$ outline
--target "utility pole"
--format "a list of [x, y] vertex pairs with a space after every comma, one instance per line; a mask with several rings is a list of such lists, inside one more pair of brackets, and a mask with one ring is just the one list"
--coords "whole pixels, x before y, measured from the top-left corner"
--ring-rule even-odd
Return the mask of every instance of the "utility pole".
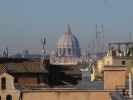
[[102, 49], [104, 52], [105, 48], [105, 42], [104, 38], [105, 40], [104, 31], [104, 25], [102, 23], [101, 27], [102, 37], [102, 47], [103, 45]]
[[96, 23], [96, 27], [95, 25], [96, 29], [95, 38], [95, 53], [98, 53], [99, 51], [98, 41], [99, 35], [98, 29], [98, 25]]

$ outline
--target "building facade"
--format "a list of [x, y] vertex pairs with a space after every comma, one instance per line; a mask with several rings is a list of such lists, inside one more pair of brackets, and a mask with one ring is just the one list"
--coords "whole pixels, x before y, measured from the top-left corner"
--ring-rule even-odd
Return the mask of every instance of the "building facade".
[[[110, 68], [108, 65], [104, 71], [104, 77], [105, 75], [104, 82], [104, 89], [97, 90], [87, 89], [66, 88], [35, 88], [37, 89], [32, 88], [20, 89], [20, 87], [19, 86], [17, 91], [15, 84], [14, 83], [14, 79], [10, 74], [6, 73], [4, 73], [0, 74], [0, 80], [1, 84], [0, 89], [0, 96], [1, 100], [99, 100], [129, 100], [128, 95], [128, 91], [125, 90], [129, 88], [126, 88], [125, 84], [126, 78], [126, 74], [125, 74], [127, 70], [125, 67], [118, 67], [120, 66], [115, 67], [111, 66]], [[122, 88], [117, 89], [117, 87], [121, 87], [122, 85]]]
[[0, 84], [1, 82], [0, 87], [0, 100], [20, 100], [20, 90], [17, 90], [15, 87], [14, 81], [14, 77], [7, 73], [3, 73], [1, 74], [0, 75]]
[[111, 66], [127, 66], [132, 72], [133, 60], [133, 43], [131, 42], [115, 42], [113, 43], [109, 43], [109, 47], [106, 55], [97, 61], [97, 66], [99, 74], [100, 73], [104, 70], [104, 66], [110, 65]]

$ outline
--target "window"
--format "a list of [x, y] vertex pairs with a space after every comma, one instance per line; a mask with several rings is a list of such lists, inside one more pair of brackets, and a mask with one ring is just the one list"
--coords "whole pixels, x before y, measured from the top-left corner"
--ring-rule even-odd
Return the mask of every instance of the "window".
[[74, 57], [76, 54], [75, 53], [75, 49], [73, 47], [73, 52], [72, 50]]
[[1, 89], [4, 90], [6, 89], [6, 78], [5, 77], [1, 79]]
[[71, 48], [68, 48], [68, 54], [71, 55]]
[[63, 51], [65, 56], [66, 56], [66, 49], [64, 47]]
[[108, 66], [110, 63], [110, 61], [107, 61]]
[[126, 63], [126, 61], [122, 61], [122, 65], [125, 65]]
[[15, 78], [14, 82], [17, 83], [18, 82], [18, 78]]
[[7, 95], [6, 98], [6, 100], [12, 100], [12, 96], [11, 95]]

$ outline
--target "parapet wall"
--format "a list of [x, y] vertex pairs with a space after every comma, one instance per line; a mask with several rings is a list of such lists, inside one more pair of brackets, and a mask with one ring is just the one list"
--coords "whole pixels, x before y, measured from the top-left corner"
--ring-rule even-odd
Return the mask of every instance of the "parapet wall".
[[111, 96], [110, 95], [111, 91], [89, 91], [85, 90], [87, 91], [77, 90], [43, 90], [45, 91], [41, 90], [43, 91], [39, 90], [41, 91], [23, 91], [23, 100], [111, 100]]
[[127, 67], [122, 67], [116, 66], [112, 67], [114, 66], [105, 66], [104, 69], [104, 90], [114, 90], [118, 87], [125, 87], [126, 79], [127, 71]]

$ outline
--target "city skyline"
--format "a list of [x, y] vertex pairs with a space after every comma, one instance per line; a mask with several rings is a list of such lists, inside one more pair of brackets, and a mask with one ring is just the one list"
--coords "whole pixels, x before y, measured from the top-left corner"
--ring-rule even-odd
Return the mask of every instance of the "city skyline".
[[70, 24], [73, 34], [75, 34], [79, 40], [81, 45], [81, 48], [87, 48], [89, 43], [91, 43], [94, 38], [95, 34], [95, 26], [96, 24], [100, 25], [102, 24], [104, 25], [104, 29], [105, 39], [109, 41], [127, 41], [129, 38], [129, 32], [133, 32], [133, 28], [132, 30], [133, 25], [132, 23], [133, 13], [131, 13], [131, 9], [133, 9], [132, 5], [133, 1], [131, 0], [108, 0], [107, 4], [104, 3], [104, 0], [82, 0], [84, 1], [78, 0], [79, 1], [69, 0], [65, 1], [59, 0], [55, 1], [49, 0], [38, 0], [40, 1], [32, 0], [24, 0], [20, 1], [14, 0], [12, 1], [6, 0], [0, 2], [0, 12], [1, 10], [0, 17], [0, 48], [7, 46], [14, 49], [19, 51], [24, 49], [28, 49], [32, 52], [38, 52], [40, 53], [41, 46], [40, 39], [42, 35], [46, 35], [47, 39], [47, 43], [48, 47], [50, 50], [55, 49], [57, 41], [60, 37], [62, 35], [63, 35], [66, 30], [66, 24]]

